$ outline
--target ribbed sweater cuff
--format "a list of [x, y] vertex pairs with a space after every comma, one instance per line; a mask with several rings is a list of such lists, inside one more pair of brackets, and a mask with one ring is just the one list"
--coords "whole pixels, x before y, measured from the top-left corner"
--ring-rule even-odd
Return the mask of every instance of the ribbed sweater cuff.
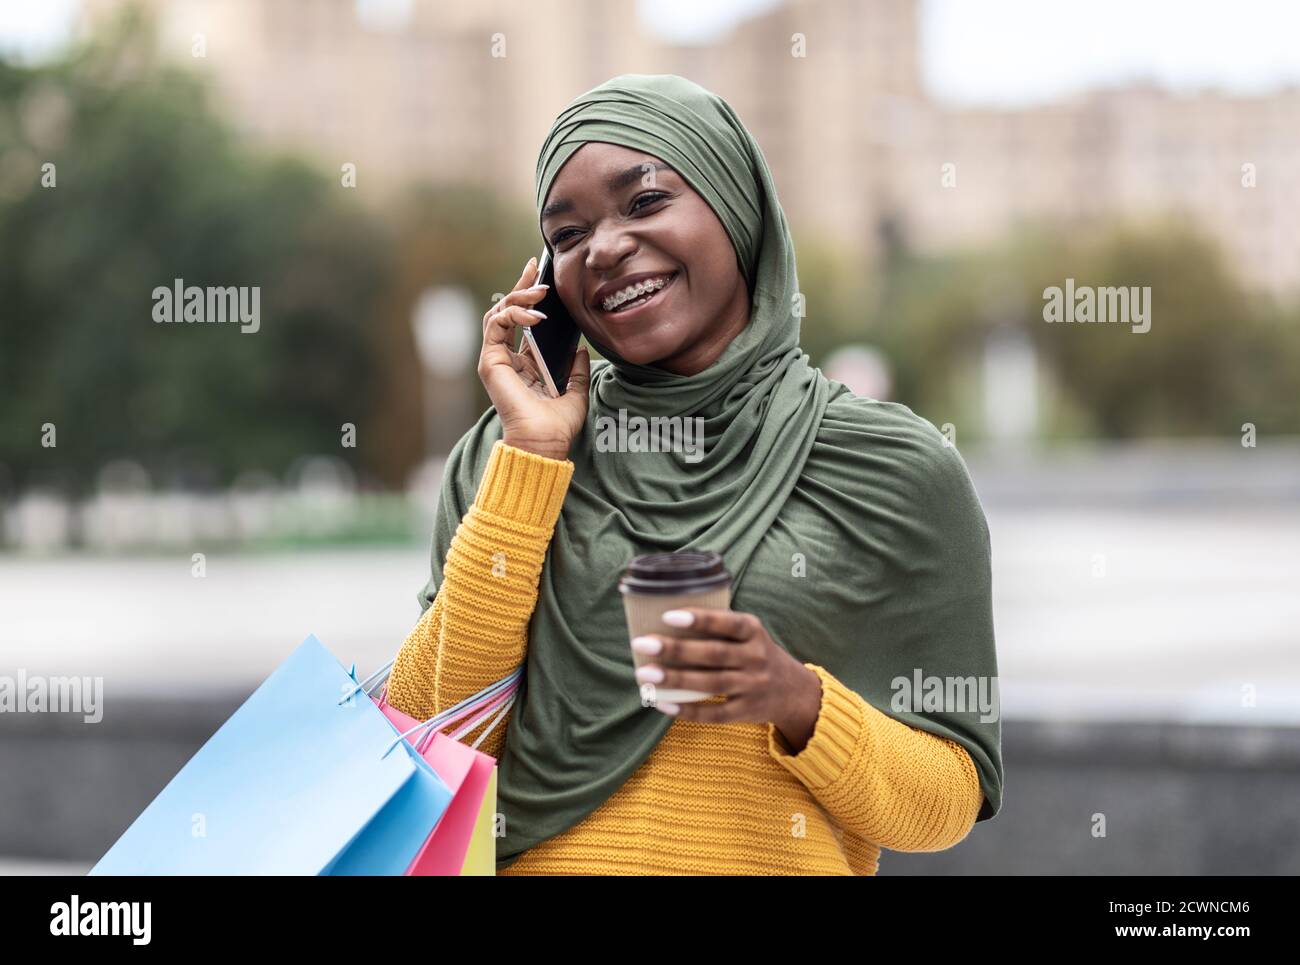
[[558, 518], [575, 466], [571, 460], [556, 460], [517, 448], [498, 440], [493, 445], [474, 503], [480, 511], [507, 518], [525, 525], [546, 528], [553, 527]]
[[864, 725], [859, 697], [825, 669], [812, 663], [804, 663], [807, 667], [819, 675], [822, 687], [822, 700], [814, 731], [804, 748], [797, 754], [792, 754], [789, 746], [773, 723], [768, 722], [768, 737], [769, 753], [812, 791], [832, 785], [845, 771], [852, 759]]

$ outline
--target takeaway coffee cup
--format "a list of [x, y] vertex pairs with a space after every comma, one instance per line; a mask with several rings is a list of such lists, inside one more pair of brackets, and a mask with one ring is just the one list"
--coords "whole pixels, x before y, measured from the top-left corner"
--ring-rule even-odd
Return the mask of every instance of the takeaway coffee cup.
[[[681, 638], [696, 635], [692, 628], [670, 627], [662, 622], [661, 615], [666, 610], [685, 607], [730, 608], [731, 578], [720, 555], [714, 552], [678, 552], [641, 555], [633, 559], [619, 580], [619, 590], [623, 597], [630, 640], [645, 633]], [[654, 687], [653, 696], [655, 702], [685, 703], [705, 700], [715, 695], [695, 690]], [[657, 657], [632, 651], [635, 668], [656, 663]]]

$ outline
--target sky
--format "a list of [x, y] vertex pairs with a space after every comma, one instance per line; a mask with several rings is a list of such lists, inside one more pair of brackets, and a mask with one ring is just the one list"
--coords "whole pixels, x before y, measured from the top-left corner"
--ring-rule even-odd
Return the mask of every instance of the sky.
[[1210, 87], [1237, 93], [1261, 93], [1300, 82], [1300, 5], [1286, 0], [975, 0], [931, 0], [922, 5], [923, 69], [927, 86], [937, 98], [966, 103], [1020, 105], [1048, 100], [1090, 89], [1147, 80], [1180, 92]]
[[[1275, 0], [920, 0], [923, 80], [933, 97], [953, 103], [1013, 106], [1042, 102], [1090, 89], [1147, 80], [1178, 91], [1212, 88], [1239, 93], [1261, 93], [1300, 82], [1300, 3]], [[642, 20], [669, 39], [693, 43], [710, 42], [738, 19], [777, 6], [779, 0], [637, 0]], [[57, 49], [77, 8], [77, 0], [0, 0], [0, 51], [34, 58]], [[364, 8], [373, 9], [428, 0], [358, 0]], [[815, 39], [810, 39], [809, 52], [815, 54]]]

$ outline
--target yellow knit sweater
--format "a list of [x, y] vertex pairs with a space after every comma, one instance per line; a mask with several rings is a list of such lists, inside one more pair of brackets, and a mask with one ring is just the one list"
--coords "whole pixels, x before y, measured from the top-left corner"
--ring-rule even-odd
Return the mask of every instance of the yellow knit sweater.
[[[972, 828], [983, 798], [976, 771], [967, 751], [957, 743], [908, 726], [879, 711], [821, 667], [807, 663], [822, 681], [822, 700], [814, 731], [806, 746], [796, 755], [773, 724], [675, 721], [651, 755], [622, 787], [580, 823], [528, 850], [500, 874], [876, 874], [881, 847], [901, 851], [938, 851], [960, 842]], [[546, 458], [496, 441], [476, 497], [450, 544], [440, 591], [401, 647], [389, 680], [389, 702], [414, 718], [426, 719], [513, 671], [524, 661], [541, 568], [574, 468], [573, 462]], [[503, 718], [479, 749], [499, 757], [508, 719]], [[493, 576], [493, 561], [507, 553], [512, 565], [500, 576]], [[628, 686], [636, 688], [629, 648]]]

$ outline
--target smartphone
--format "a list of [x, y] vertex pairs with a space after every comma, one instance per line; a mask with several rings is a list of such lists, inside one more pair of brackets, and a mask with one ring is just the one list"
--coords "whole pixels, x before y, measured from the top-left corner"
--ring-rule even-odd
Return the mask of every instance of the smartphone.
[[544, 248], [539, 263], [537, 283], [550, 285], [546, 295], [532, 307], [548, 316], [533, 325], [523, 328], [518, 351], [528, 356], [552, 398], [561, 395], [567, 386], [581, 334], [580, 330], [569, 314], [557, 292], [549, 248]]

